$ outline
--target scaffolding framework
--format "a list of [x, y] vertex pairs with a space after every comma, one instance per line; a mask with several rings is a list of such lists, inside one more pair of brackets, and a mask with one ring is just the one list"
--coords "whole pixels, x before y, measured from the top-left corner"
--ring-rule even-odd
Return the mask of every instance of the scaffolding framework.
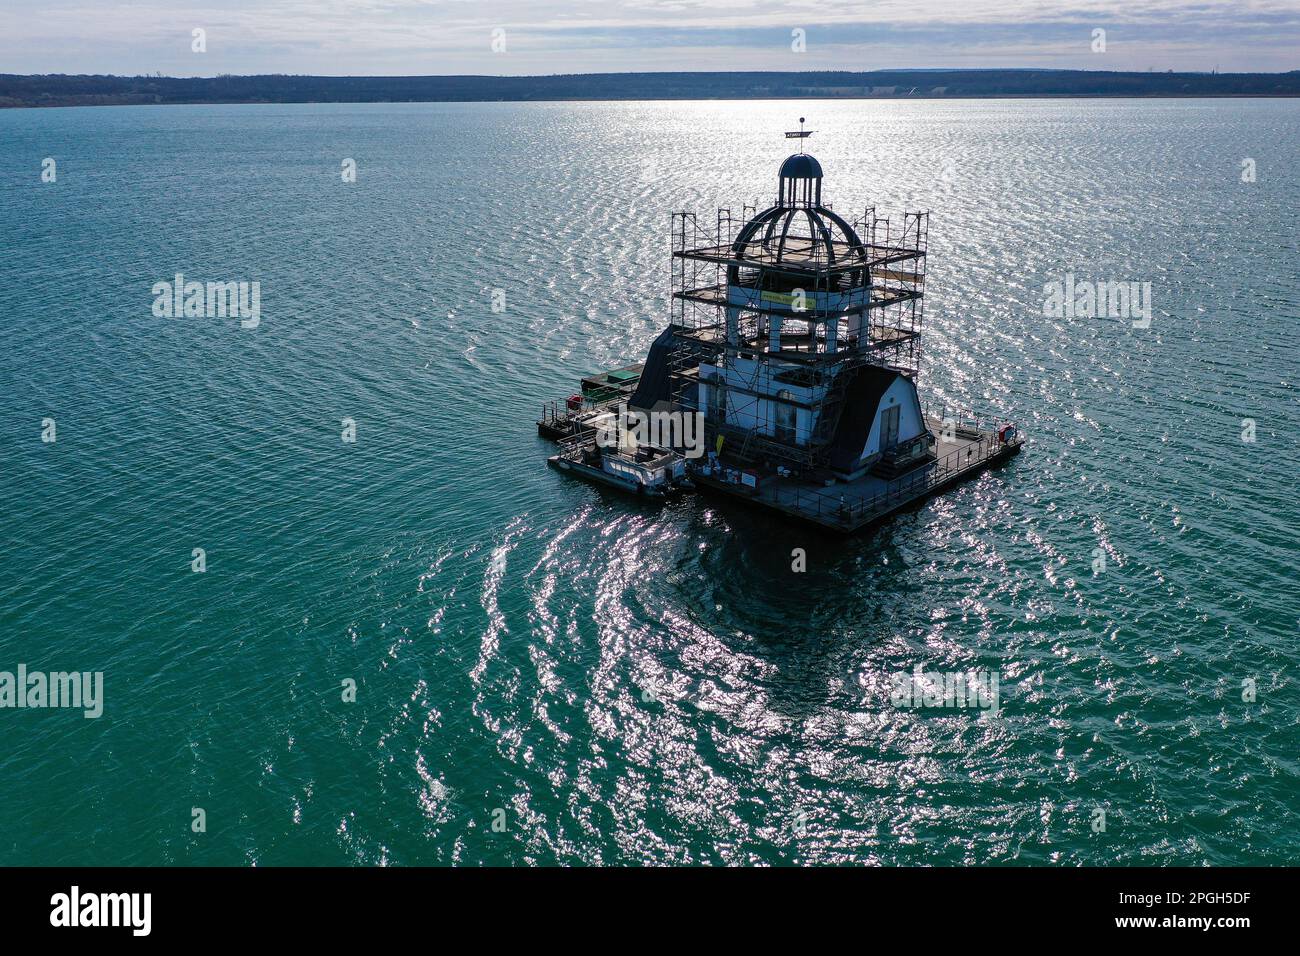
[[[704, 411], [709, 448], [723, 437], [726, 459], [737, 463], [764, 462], [783, 465], [798, 474], [823, 470], [855, 370], [865, 365], [885, 366], [916, 379], [920, 372], [928, 212], [905, 213], [901, 230], [869, 206], [852, 225], [852, 235], [838, 239], [782, 232], [776, 252], [766, 243], [738, 242], [738, 231], [753, 220], [757, 210], [746, 205], [738, 223], [729, 208], [719, 208], [713, 228], [702, 227], [694, 213], [672, 214], [672, 321], [676, 332], [668, 358], [671, 402], [680, 408]], [[810, 434], [798, 436], [782, 425], [803, 408], [815, 424]], [[790, 391], [774, 388], [773, 378], [809, 389], [814, 398], [799, 402]], [[700, 408], [700, 383], [712, 385], [713, 409]], [[734, 371], [738, 368], [753, 369], [749, 381]], [[753, 422], [748, 428], [732, 424], [730, 418]], [[725, 378], [715, 371], [720, 363], [731, 371]], [[847, 295], [867, 288], [865, 299]], [[791, 308], [790, 300], [812, 305]]]

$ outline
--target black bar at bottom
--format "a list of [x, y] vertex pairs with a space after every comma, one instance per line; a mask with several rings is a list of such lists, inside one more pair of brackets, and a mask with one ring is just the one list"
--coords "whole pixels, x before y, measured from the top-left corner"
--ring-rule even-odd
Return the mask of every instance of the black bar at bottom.
[[32, 868], [0, 870], [0, 931], [7, 943], [34, 936], [87, 942], [144, 939], [215, 944], [288, 935], [295, 944], [369, 941], [397, 934], [443, 941], [486, 930], [481, 943], [497, 945], [513, 934], [527, 943], [560, 942], [571, 931], [611, 931], [605, 942], [660, 939], [663, 944], [679, 933], [692, 942], [714, 934], [733, 942], [774, 932], [859, 934], [863, 940], [882, 940], [900, 933], [920, 941], [970, 944], [1038, 932], [1054, 934], [1047, 939], [1203, 939], [1230, 946], [1260, 929], [1276, 934], [1292, 923], [1281, 913], [1295, 876], [1287, 869], [679, 869], [515, 869], [113, 869]]

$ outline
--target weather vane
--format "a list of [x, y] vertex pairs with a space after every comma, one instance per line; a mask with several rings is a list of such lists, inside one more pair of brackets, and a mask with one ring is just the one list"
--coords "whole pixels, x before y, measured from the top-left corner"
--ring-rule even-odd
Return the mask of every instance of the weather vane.
[[[800, 126], [800, 130], [796, 131], [785, 131], [785, 138], [797, 138], [801, 140], [805, 139], [814, 133], [812, 130], [804, 130], [805, 117], [799, 117]], [[803, 153], [803, 145], [801, 141], [800, 148], [800, 152]]]

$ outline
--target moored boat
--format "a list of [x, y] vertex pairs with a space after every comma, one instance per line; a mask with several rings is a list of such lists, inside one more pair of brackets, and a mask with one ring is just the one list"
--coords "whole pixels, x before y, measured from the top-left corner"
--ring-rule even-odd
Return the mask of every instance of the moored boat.
[[676, 491], [693, 487], [686, 475], [686, 458], [672, 450], [652, 445], [626, 445], [604, 449], [590, 433], [562, 441], [560, 453], [547, 459], [548, 463], [557, 469], [585, 479], [600, 482], [631, 493], [649, 497], [665, 497]]

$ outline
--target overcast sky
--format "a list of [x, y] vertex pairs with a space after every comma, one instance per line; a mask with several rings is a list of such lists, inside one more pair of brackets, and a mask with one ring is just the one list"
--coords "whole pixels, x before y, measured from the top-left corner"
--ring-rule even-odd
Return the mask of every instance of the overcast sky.
[[[1300, 68], [1300, 0], [757, 0], [74, 0], [0, 0], [0, 73], [98, 73], [209, 76], [221, 73], [301, 73], [339, 75], [532, 74], [645, 70], [756, 70], [1017, 67], [1147, 70], [1283, 71]], [[192, 30], [205, 30], [207, 52], [192, 52]], [[1093, 52], [1093, 30], [1106, 30], [1106, 52]], [[792, 50], [792, 30], [804, 30], [806, 51]], [[493, 52], [493, 30], [504, 30], [504, 52]]]

